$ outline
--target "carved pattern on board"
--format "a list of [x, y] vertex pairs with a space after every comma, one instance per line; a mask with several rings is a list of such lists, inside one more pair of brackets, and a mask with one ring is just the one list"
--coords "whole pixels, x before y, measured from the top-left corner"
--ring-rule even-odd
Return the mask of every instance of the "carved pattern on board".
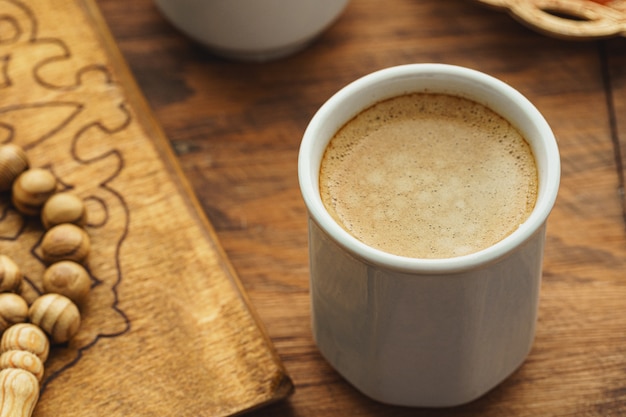
[[[92, 250], [87, 267], [92, 280], [90, 299], [81, 312], [82, 324], [78, 335], [68, 344], [54, 347], [47, 362], [42, 389], [64, 371], [76, 364], [85, 352], [104, 338], [120, 336], [130, 329], [130, 321], [120, 308], [117, 289], [122, 279], [120, 264], [120, 250], [128, 232], [129, 211], [122, 195], [115, 189], [114, 180], [124, 171], [124, 156], [116, 144], [133, 119], [120, 95], [111, 93], [119, 89], [106, 66], [98, 63], [85, 63], [72, 53], [69, 43], [62, 39], [40, 36], [36, 12], [19, 0], [0, 0], [0, 143], [16, 143], [24, 148], [33, 166], [48, 169], [56, 176], [62, 188], [82, 198], [88, 207], [89, 219], [86, 227], [92, 241]], [[43, 229], [38, 218], [22, 218], [9, 203], [9, 195], [2, 195], [0, 199], [0, 252], [11, 256], [21, 267], [27, 280], [22, 293], [29, 302], [41, 293], [41, 277], [45, 268], [39, 249]]]

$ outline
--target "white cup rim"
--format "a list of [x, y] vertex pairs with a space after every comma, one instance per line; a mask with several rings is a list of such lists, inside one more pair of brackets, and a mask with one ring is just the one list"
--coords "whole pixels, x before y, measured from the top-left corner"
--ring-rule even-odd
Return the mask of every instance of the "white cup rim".
[[[298, 159], [298, 173], [301, 192], [310, 217], [330, 238], [353, 255], [371, 264], [402, 272], [439, 274], [458, 272], [480, 267], [500, 259], [521, 245], [543, 226], [555, 203], [560, 180], [560, 159], [557, 143], [553, 133], [547, 122], [535, 106], [519, 92], [504, 82], [476, 70], [454, 65], [433, 63], [421, 63], [390, 67], [369, 74], [345, 86], [324, 103], [311, 120], [303, 136]], [[388, 253], [364, 244], [346, 231], [332, 218], [323, 205], [319, 192], [319, 165], [321, 160], [320, 147], [325, 148], [333, 133], [346, 122], [365, 108], [383, 99], [399, 95], [399, 92], [386, 94], [392, 83], [405, 85], [418, 79], [429, 84], [428, 88], [404, 88], [404, 93], [420, 91], [439, 92], [462, 95], [487, 105], [516, 125], [512, 120], [487, 102], [492, 98], [502, 103], [501, 107], [530, 121], [529, 134], [543, 138], [531, 144], [539, 170], [539, 191], [536, 205], [529, 217], [517, 230], [496, 244], [477, 252], [452, 258], [436, 259], [411, 258]], [[459, 88], [469, 88], [478, 92], [469, 93], [455, 91]], [[350, 106], [351, 110], [341, 118], [337, 115]], [[440, 83], [439, 87], [430, 88], [431, 83]], [[484, 100], [477, 96], [485, 94]]]

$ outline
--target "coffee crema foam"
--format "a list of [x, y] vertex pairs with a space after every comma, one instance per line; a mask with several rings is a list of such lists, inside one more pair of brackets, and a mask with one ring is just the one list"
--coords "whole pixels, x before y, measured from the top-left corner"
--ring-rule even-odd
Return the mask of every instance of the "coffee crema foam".
[[506, 120], [481, 104], [462, 98], [441, 94], [418, 93], [397, 97], [380, 102], [360, 113], [335, 134], [325, 151], [320, 170], [320, 191], [323, 203], [333, 218], [348, 232], [366, 244], [392, 254], [416, 258], [449, 258], [477, 252], [498, 242], [516, 230], [529, 216], [536, 203], [538, 176], [532, 151], [522, 135]]

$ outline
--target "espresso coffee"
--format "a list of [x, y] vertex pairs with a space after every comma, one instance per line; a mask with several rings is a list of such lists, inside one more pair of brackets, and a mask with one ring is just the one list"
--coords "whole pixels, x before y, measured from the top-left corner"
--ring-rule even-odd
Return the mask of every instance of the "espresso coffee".
[[420, 93], [397, 97], [380, 102], [360, 113], [338, 131], [327, 146], [320, 169], [320, 192], [324, 205], [334, 219], [347, 231], [365, 244], [389, 253], [414, 258], [449, 258], [477, 252], [494, 244], [513, 232], [527, 219], [536, 202], [538, 174], [531, 148], [516, 128], [489, 108], [470, 100], [450, 95]]

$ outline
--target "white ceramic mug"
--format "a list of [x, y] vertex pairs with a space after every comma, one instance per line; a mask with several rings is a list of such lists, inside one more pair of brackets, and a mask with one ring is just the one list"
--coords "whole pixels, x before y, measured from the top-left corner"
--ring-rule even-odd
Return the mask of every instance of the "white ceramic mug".
[[263, 61], [279, 58], [295, 52], [304, 47], [336, 20], [347, 4], [349, 0], [155, 0], [156, 4], [164, 15], [180, 30], [193, 39], [220, 55], [241, 60]]
[[[389, 68], [368, 75], [346, 86], [327, 101], [315, 114], [305, 132], [299, 154], [298, 171], [301, 190], [309, 215], [310, 284], [314, 338], [323, 356], [344, 378], [369, 397], [390, 404], [410, 406], [439, 407], [459, 405], [478, 398], [501, 382], [522, 364], [530, 351], [534, 338], [541, 278], [546, 221], [556, 199], [560, 178], [560, 157], [555, 137], [542, 115], [524, 96], [505, 83], [475, 70], [443, 64], [415, 64]], [[508, 237], [488, 248], [472, 254], [446, 259], [418, 259], [395, 256], [370, 247], [359, 241], [337, 224], [325, 209], [320, 197], [318, 185], [319, 168], [325, 147], [336, 131], [362, 110], [382, 100], [407, 93], [427, 91], [469, 98], [491, 108], [518, 128], [532, 148], [538, 170], [539, 184], [536, 206], [526, 221]]]

